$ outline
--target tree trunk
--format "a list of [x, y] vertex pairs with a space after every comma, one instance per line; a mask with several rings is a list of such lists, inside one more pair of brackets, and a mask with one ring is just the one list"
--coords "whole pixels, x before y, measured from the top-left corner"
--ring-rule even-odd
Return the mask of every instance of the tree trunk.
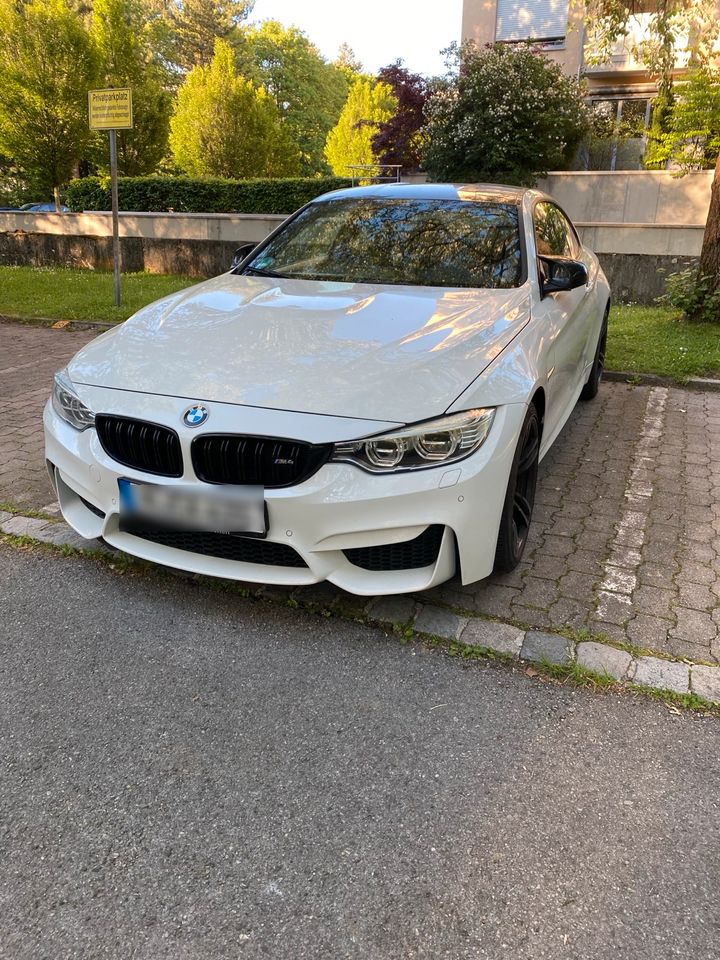
[[714, 287], [720, 287], [720, 156], [719, 154], [712, 183], [710, 205], [704, 233], [700, 264], [700, 275], [709, 277]]
[[60, 195], [60, 187], [56, 185], [53, 189], [56, 211], [58, 213], [62, 212], [62, 207]]

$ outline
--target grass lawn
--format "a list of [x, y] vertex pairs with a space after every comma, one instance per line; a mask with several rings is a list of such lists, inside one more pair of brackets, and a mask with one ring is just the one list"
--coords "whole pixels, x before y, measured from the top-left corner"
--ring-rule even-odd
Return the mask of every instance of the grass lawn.
[[[0, 314], [33, 318], [103, 321], [119, 321], [125, 319], [142, 306], [176, 290], [192, 285], [198, 280], [186, 277], [151, 274], [125, 274], [122, 278], [122, 305], [118, 309], [113, 306], [113, 278], [111, 273], [61, 268], [0, 267]], [[652, 373], [673, 377], [681, 381], [693, 376], [720, 376], [720, 325], [693, 325], [679, 322], [671, 308], [617, 305], [612, 308], [609, 331], [607, 369], [641, 373]]]
[[720, 324], [688, 324], [677, 319], [677, 311], [666, 307], [650, 307], [618, 305], [611, 308], [606, 366], [610, 370], [657, 374], [672, 377], [680, 381], [696, 376], [705, 377], [720, 377]]
[[113, 273], [97, 272], [83, 269], [0, 266], [0, 314], [18, 317], [97, 321], [123, 321], [144, 305], [182, 288], [198, 282], [196, 278], [144, 273], [124, 274], [121, 279], [121, 307], [114, 307]]

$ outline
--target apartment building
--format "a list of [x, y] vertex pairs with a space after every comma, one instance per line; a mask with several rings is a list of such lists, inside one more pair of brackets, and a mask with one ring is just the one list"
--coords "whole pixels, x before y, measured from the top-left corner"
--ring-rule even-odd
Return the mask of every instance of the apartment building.
[[[657, 92], [657, 84], [631, 53], [639, 40], [646, 34], [650, 13], [639, 13], [632, 19], [629, 37], [618, 41], [608, 62], [600, 65], [591, 64], [586, 61], [585, 27], [582, 12], [567, 0], [463, 0], [462, 39], [474, 41], [480, 45], [497, 42], [514, 43], [532, 41], [548, 57], [555, 61], [570, 75], [585, 75], [589, 99], [594, 109], [609, 118], [621, 121], [625, 136], [621, 143], [610, 144], [595, 157], [586, 157], [585, 165], [601, 169], [633, 169], [641, 166], [644, 147], [644, 132], [650, 124], [652, 101]], [[682, 73], [688, 62], [687, 42], [680, 40], [677, 48], [676, 67], [678, 74]]]

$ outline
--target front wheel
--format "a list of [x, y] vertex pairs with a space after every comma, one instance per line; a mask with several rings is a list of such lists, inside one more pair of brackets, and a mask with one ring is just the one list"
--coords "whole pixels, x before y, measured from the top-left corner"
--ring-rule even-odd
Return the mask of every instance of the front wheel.
[[540, 442], [540, 425], [536, 408], [532, 404], [525, 417], [512, 464], [500, 525], [495, 557], [494, 571], [500, 573], [512, 571], [521, 560], [527, 541], [534, 504], [538, 470]]
[[606, 351], [608, 326], [608, 315], [606, 312], [602, 325], [595, 354], [593, 365], [591, 369], [589, 377], [580, 394], [580, 399], [584, 401], [594, 399], [598, 392], [604, 368]]

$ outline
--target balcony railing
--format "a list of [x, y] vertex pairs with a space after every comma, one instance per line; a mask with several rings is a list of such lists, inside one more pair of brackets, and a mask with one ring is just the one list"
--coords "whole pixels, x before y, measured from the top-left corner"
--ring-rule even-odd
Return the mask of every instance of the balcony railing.
[[[611, 52], [609, 60], [601, 64], [593, 64], [586, 62], [584, 66], [584, 71], [591, 75], [616, 72], [642, 71], [646, 69], [641, 61], [636, 57], [635, 52], [640, 45], [651, 38], [649, 27], [652, 13], [639, 13], [630, 18], [629, 28], [626, 36], [618, 38]], [[675, 63], [676, 68], [682, 68], [687, 66], [690, 55], [687, 36], [679, 36], [677, 40]]]
[[352, 186], [385, 183], [399, 183], [402, 165], [396, 164], [357, 164], [355, 165], [348, 165], [348, 169], [352, 178]]

